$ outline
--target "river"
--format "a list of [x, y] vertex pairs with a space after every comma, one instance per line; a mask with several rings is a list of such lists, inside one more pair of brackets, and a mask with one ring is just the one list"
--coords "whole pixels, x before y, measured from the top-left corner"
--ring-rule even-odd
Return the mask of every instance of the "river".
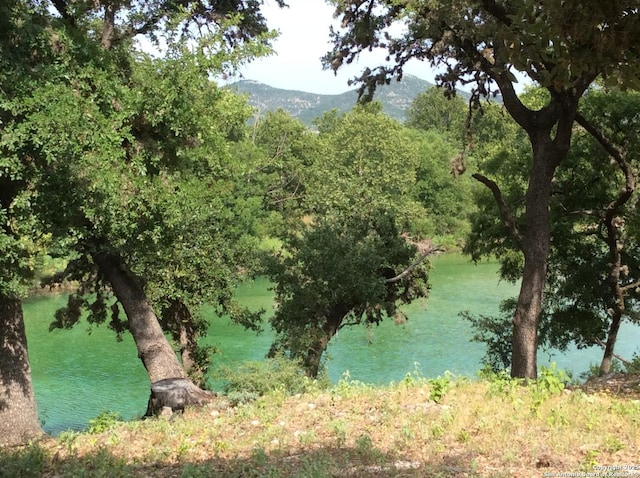
[[[484, 345], [470, 342], [472, 331], [468, 323], [459, 317], [460, 311], [469, 310], [478, 314], [496, 314], [501, 300], [517, 294], [517, 286], [499, 281], [496, 264], [484, 263], [475, 266], [462, 256], [447, 254], [434, 258], [431, 276], [432, 289], [428, 299], [414, 303], [406, 309], [410, 320], [400, 325], [388, 321], [374, 328], [358, 327], [343, 330], [331, 341], [327, 353], [329, 378], [336, 382], [347, 370], [351, 379], [374, 384], [385, 384], [402, 379], [406, 374], [416, 370], [426, 377], [436, 377], [450, 370], [452, 374], [473, 377], [481, 367]], [[149, 389], [149, 382], [131, 337], [127, 334], [120, 343], [105, 326], [93, 327], [89, 335], [87, 323], [82, 323], [71, 330], [48, 330], [54, 311], [65, 303], [66, 295], [31, 298], [24, 303], [24, 310], [34, 387], [40, 418], [46, 431], [54, 435], [68, 429], [78, 430], [87, 427], [89, 420], [106, 410], [116, 412], [126, 419], [138, 417], [145, 412]], [[272, 334], [268, 331], [258, 335], [231, 324], [226, 318], [212, 317], [207, 342], [217, 347], [220, 353], [214, 356], [214, 366], [231, 365], [247, 360], [262, 360], [270, 345]], [[545, 365], [553, 361], [576, 377], [602, 358], [600, 349], [585, 349], [553, 354], [541, 351], [538, 364]], [[258, 280], [240, 288], [237, 298], [250, 307], [271, 310], [272, 296], [266, 280]], [[640, 328], [624, 325], [616, 352], [628, 358], [636, 351], [640, 342]]]

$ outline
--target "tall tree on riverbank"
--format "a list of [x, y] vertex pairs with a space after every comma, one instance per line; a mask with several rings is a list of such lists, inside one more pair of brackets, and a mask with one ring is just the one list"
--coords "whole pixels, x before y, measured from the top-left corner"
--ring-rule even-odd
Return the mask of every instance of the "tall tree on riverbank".
[[[11, 153], [7, 146], [17, 140], [7, 130], [7, 125], [20, 110], [20, 98], [23, 90], [28, 90], [39, 81], [46, 81], [48, 70], [38, 65], [49, 57], [46, 23], [39, 15], [34, 15], [24, 3], [17, 0], [5, 2], [0, 6], [0, 446], [26, 443], [42, 434], [31, 378], [31, 374], [22, 308], [22, 302], [33, 279], [35, 267], [40, 256], [45, 252], [47, 239], [30, 209], [30, 204], [34, 197], [33, 185], [35, 171], [31, 162]], [[37, 56], [32, 55], [32, 48], [36, 45], [40, 47]]]
[[[638, 246], [636, 177], [638, 149], [636, 134], [638, 129], [639, 93], [612, 89], [592, 88], [582, 101], [569, 155], [556, 173], [550, 205], [552, 220], [552, 244], [549, 260], [549, 269], [540, 328], [540, 346], [561, 349], [573, 344], [580, 348], [598, 344], [604, 347], [600, 372], [610, 372], [618, 330], [623, 320], [638, 321]], [[514, 212], [514, 220], [521, 225], [523, 221], [523, 211], [517, 207], [526, 189], [527, 153], [522, 146], [522, 135], [508, 119], [490, 125], [486, 123], [487, 116], [492, 116], [494, 108], [485, 109], [485, 125], [499, 136], [476, 143], [476, 154], [481, 156], [480, 169], [510, 187], [502, 189], [504, 201]], [[491, 255], [501, 261], [503, 279], [518, 280], [523, 256], [517, 246], [508, 240], [508, 233], [497, 218], [495, 201], [481, 190], [477, 200], [479, 206], [466, 247], [475, 259]], [[509, 367], [510, 353], [505, 344], [510, 338], [508, 311], [514, 311], [512, 300], [504, 304], [504, 315], [500, 317], [468, 317], [478, 330], [476, 338], [488, 344], [487, 362], [495, 368]], [[530, 107], [544, 103], [544, 91], [531, 89], [523, 97]], [[501, 160], [507, 154], [511, 159], [509, 169], [500, 166]]]
[[[78, 259], [72, 263], [86, 274], [96, 269], [108, 282], [127, 312], [129, 326], [151, 380], [184, 376], [184, 370], [164, 335], [146, 293], [141, 255], [156, 254], [159, 260], [174, 251], [166, 237], [160, 237], [165, 216], [159, 205], [179, 187], [188, 187], [182, 180], [216, 181], [225, 169], [225, 141], [236, 127], [240, 129], [246, 117], [230, 94], [224, 94], [209, 82], [209, 73], [219, 73], [254, 56], [268, 52], [271, 37], [260, 11], [261, 1], [203, 2], [96, 2], [84, 4], [62, 0], [32, 3], [26, 0], [7, 4], [7, 23], [13, 26], [7, 41], [22, 41], [28, 51], [7, 49], [6, 58], [18, 63], [3, 70], [3, 139], [3, 179], [10, 187], [6, 188], [7, 234], [12, 235], [18, 248], [6, 256], [14, 270], [39, 235], [18, 230], [15, 213], [21, 209], [32, 211]], [[166, 48], [166, 62], [138, 52], [134, 43], [142, 34]], [[171, 65], [184, 76], [160, 96], [153, 96], [153, 86], [168, 84]], [[168, 285], [184, 272], [174, 268], [171, 274], [154, 277]], [[189, 102], [196, 87], [200, 101], [194, 110]], [[144, 243], [157, 245], [156, 249], [137, 247]], [[12, 81], [12, 89], [4, 88], [7, 77]], [[94, 308], [93, 319], [105, 317]], [[112, 319], [111, 325], [119, 331], [121, 324]], [[37, 29], [42, 34], [34, 41], [33, 34]], [[182, 214], [184, 227], [190, 218]], [[185, 212], [172, 212], [172, 219]], [[204, 105], [203, 100], [213, 100], [211, 105]], [[184, 230], [189, 237], [201, 237]], [[226, 288], [220, 296], [229, 296]], [[21, 361], [17, 366], [28, 370]]]
[[[97, 269], [98, 278], [108, 284], [125, 310], [128, 328], [132, 333], [151, 382], [170, 377], [184, 377], [185, 373], [161, 330], [151, 299], [164, 314], [165, 326], [182, 340], [183, 335], [203, 329], [202, 321], [193, 316], [194, 308], [208, 299], [228, 309], [230, 291], [241, 267], [231, 250], [243, 243], [233, 234], [217, 234], [231, 224], [223, 201], [219, 211], [214, 205], [221, 195], [234, 196], [225, 191], [231, 181], [224, 179], [228, 159], [225, 143], [234, 130], [240, 131], [248, 112], [209, 82], [209, 74], [217, 74], [255, 55], [267, 52], [270, 37], [259, 10], [262, 1], [160, 3], [149, 5], [138, 1], [125, 5], [100, 2], [80, 11], [73, 4], [60, 1], [54, 3], [69, 34], [61, 39], [63, 61], [72, 80], [56, 93], [65, 101], [48, 101], [44, 109], [49, 117], [63, 116], [68, 126], [58, 138], [54, 154], [58, 157], [76, 141], [63, 165], [55, 163], [42, 187], [47, 190], [43, 211], [54, 196], [66, 213], [62, 217], [49, 210], [45, 215], [60, 235], [72, 232], [74, 252], [80, 256], [72, 262], [72, 277], [85, 278]], [[165, 40], [165, 59], [155, 59], [134, 51], [134, 36], [144, 34]], [[68, 309], [58, 316], [58, 323], [68, 327], [78, 315], [74, 307], [86, 303], [73, 297]], [[103, 294], [98, 294], [93, 306], [92, 320], [105, 321]], [[45, 122], [32, 122], [41, 137], [52, 139], [56, 129]], [[87, 29], [87, 19], [98, 17], [98, 37], [93, 36], [95, 25]], [[110, 325], [117, 330], [123, 328], [114, 314]], [[177, 204], [174, 200], [182, 198], [203, 204]], [[201, 196], [184, 194], [186, 190], [210, 193]], [[193, 347], [195, 336], [183, 342], [185, 348]], [[86, 50], [94, 54], [84, 57], [75, 53]], [[58, 196], [63, 189], [77, 194]], [[82, 122], [92, 126], [89, 134]], [[179, 245], [191, 241], [190, 249]], [[175, 253], [190, 250], [192, 255]]]
[[[538, 334], [547, 269], [551, 231], [549, 204], [555, 171], [567, 156], [579, 103], [587, 88], [600, 76], [608, 83], [637, 87], [640, 70], [640, 12], [635, 2], [604, 3], [596, 1], [543, 2], [530, 0], [521, 2], [471, 1], [404, 1], [396, 2], [335, 0], [336, 14], [342, 18], [343, 29], [333, 34], [334, 49], [325, 59], [327, 65], [335, 70], [356, 58], [362, 51], [379, 48], [387, 50], [393, 64], [366, 71], [357, 81], [363, 82], [363, 93], [372, 94], [376, 86], [394, 76], [401, 78], [404, 65], [411, 59], [420, 59], [444, 70], [435, 79], [452, 92], [458, 84], [473, 84], [474, 101], [499, 91], [506, 109], [528, 136], [532, 153], [525, 199], [525, 222], [520, 228], [514, 221], [512, 213], [504, 202], [500, 185], [490, 178], [477, 174], [473, 176], [490, 189], [500, 207], [501, 218], [524, 255], [521, 288], [513, 318], [512, 359], [512, 376], [536, 378]], [[521, 101], [515, 89], [517, 72], [548, 91], [547, 102], [539, 109], [528, 108]], [[390, 28], [402, 24], [407, 28]]]
[[428, 295], [428, 261], [424, 258], [434, 250], [428, 245], [421, 252], [408, 237], [409, 224], [426, 212], [410, 196], [420, 162], [419, 150], [409, 139], [412, 133], [381, 113], [379, 104], [356, 108], [340, 118], [330, 113], [318, 120], [320, 145], [319, 159], [308, 168], [305, 184], [304, 208], [308, 213], [304, 221], [298, 218], [298, 227], [284, 232], [282, 249], [275, 258], [269, 270], [270, 277], [275, 284], [277, 309], [270, 322], [277, 334], [270, 355], [281, 352], [301, 361], [308, 375], [316, 377], [320, 369], [323, 355], [330, 341], [342, 328], [362, 324], [374, 325], [389, 317], [401, 322], [406, 319], [399, 306]]

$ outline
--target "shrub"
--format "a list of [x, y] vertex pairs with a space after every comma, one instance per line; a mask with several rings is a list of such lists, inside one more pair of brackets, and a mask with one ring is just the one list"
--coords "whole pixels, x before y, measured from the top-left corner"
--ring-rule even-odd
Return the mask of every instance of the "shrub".
[[329, 380], [325, 377], [314, 380], [305, 375], [304, 370], [299, 362], [280, 355], [261, 361], [248, 361], [237, 367], [222, 367], [217, 370], [216, 376], [225, 382], [224, 392], [230, 396], [257, 397], [275, 391], [280, 391], [290, 395], [329, 387]]

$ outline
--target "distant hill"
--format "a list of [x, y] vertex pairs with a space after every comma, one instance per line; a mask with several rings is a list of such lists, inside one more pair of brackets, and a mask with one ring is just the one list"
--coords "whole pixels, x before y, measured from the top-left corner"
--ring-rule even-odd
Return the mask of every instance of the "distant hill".
[[[228, 86], [240, 93], [248, 94], [250, 104], [257, 108], [259, 114], [281, 108], [308, 125], [311, 125], [312, 120], [335, 108], [340, 112], [345, 112], [351, 109], [357, 102], [357, 88], [340, 94], [330, 95], [317, 94], [299, 91], [274, 88], [256, 81], [242, 80]], [[389, 116], [403, 122], [406, 117], [406, 112], [415, 98], [427, 89], [433, 86], [432, 83], [410, 75], [405, 75], [401, 82], [394, 81], [377, 89], [375, 99], [382, 103], [384, 112]]]

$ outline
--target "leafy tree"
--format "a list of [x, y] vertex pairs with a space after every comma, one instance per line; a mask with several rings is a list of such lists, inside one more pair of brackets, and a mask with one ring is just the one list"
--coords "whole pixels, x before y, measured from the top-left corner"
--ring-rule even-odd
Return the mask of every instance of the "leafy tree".
[[469, 177], [457, 174], [453, 170], [459, 157], [459, 150], [438, 132], [433, 130], [425, 132], [421, 131], [406, 132], [408, 140], [417, 147], [420, 161], [416, 170], [416, 183], [411, 192], [412, 198], [420, 204], [425, 210], [425, 215], [413, 219], [410, 229], [416, 236], [440, 240], [450, 237], [460, 244], [468, 232], [469, 226], [469, 216], [472, 211], [471, 201], [474, 185]]
[[424, 92], [419, 94], [412, 103], [407, 113], [407, 119], [406, 124], [410, 127], [426, 131], [434, 130], [444, 135], [453, 143], [457, 143], [461, 147], [465, 134], [465, 125], [468, 107], [460, 96], [445, 96], [439, 88], [435, 87], [431, 87]]
[[[7, 131], [7, 125], [16, 113], [17, 107], [16, 101], [38, 81], [47, 81], [49, 70], [39, 64], [52, 56], [42, 12], [33, 11], [28, 4], [16, 0], [4, 2], [0, 6], [0, 438], [0, 446], [26, 443], [42, 434], [42, 430], [38, 420], [36, 403], [31, 380], [31, 374], [22, 308], [22, 301], [33, 278], [36, 265], [49, 244], [45, 233], [32, 213], [30, 206], [35, 194], [33, 186], [37, 175], [32, 162], [10, 153], [10, 146], [15, 140]], [[33, 55], [34, 47], [38, 53]]]
[[600, 344], [605, 348], [599, 372], [608, 373], [611, 368], [618, 331], [623, 318], [636, 322], [640, 319], [638, 305], [640, 278], [639, 273], [638, 248], [636, 175], [639, 151], [637, 137], [640, 96], [634, 92], [606, 91], [596, 89], [587, 94], [577, 121], [585, 128], [578, 132], [568, 161], [572, 167], [561, 171], [554, 189], [559, 198], [557, 206], [557, 224], [553, 230], [554, 243], [550, 262], [551, 292], [547, 298], [548, 332], [552, 345], [564, 346], [569, 339], [580, 345]]
[[320, 135], [321, 149], [318, 161], [310, 167], [306, 186], [305, 207], [311, 215], [283, 237], [283, 248], [272, 264], [269, 273], [275, 284], [277, 309], [270, 322], [277, 335], [270, 354], [284, 352], [301, 361], [310, 376], [317, 377], [323, 354], [331, 338], [343, 327], [364, 323], [377, 324], [386, 317], [404, 320], [399, 305], [427, 295], [427, 263], [421, 260], [432, 250], [427, 248], [419, 259], [417, 248], [406, 236], [411, 219], [425, 212], [408, 195], [413, 185], [418, 159], [417, 151], [407, 139], [407, 132], [396, 122], [381, 114], [379, 104], [365, 108], [358, 108], [342, 117], [323, 122]]
[[267, 236], [277, 236], [282, 229], [294, 226], [306, 212], [304, 208], [304, 198], [306, 191], [306, 171], [315, 160], [318, 150], [318, 135], [311, 131], [301, 122], [281, 109], [268, 113], [262, 118], [258, 118], [251, 128], [248, 138], [253, 152], [242, 159], [245, 164], [242, 180], [248, 185], [246, 195], [254, 197], [261, 197], [262, 209], [266, 216], [262, 221], [262, 233]]
[[[637, 245], [635, 176], [638, 97], [636, 93], [593, 89], [584, 99], [577, 121], [586, 126], [575, 133], [568, 158], [556, 174], [550, 206], [553, 219], [552, 244], [540, 334], [540, 345], [564, 349], [571, 342], [579, 347], [601, 344], [605, 349], [601, 369], [604, 374], [610, 370], [617, 333], [622, 319], [638, 320], [637, 293], [638, 280]], [[481, 204], [467, 247], [474, 254], [493, 252], [501, 260], [503, 277], [517, 279], [522, 258], [514, 245], [505, 241], [507, 233], [495, 219], [495, 213], [489, 210], [496, 206], [486, 197]], [[524, 196], [527, 164], [525, 151], [515, 149], [519, 141], [517, 131], [511, 129], [513, 133], [493, 142], [489, 150], [480, 145], [481, 153], [486, 159], [485, 166], [504, 183], [510, 184], [510, 193], [504, 199], [514, 205]], [[479, 331], [476, 338], [488, 344], [488, 359], [492, 366], [509, 366], [511, 353], [505, 354], [505, 343], [512, 336], [505, 328], [515, 304], [509, 301], [502, 308], [507, 314], [500, 317], [469, 317]], [[501, 149], [511, 151], [513, 169], [508, 177], [495, 168], [496, 157], [502, 155]], [[540, 90], [528, 93], [528, 101], [533, 105]], [[514, 220], [522, 222], [521, 210]]]
[[[158, 261], [172, 252], [167, 239], [174, 231], [167, 226], [181, 213], [159, 209], [168, 204], [167, 197], [197, 178], [203, 181], [213, 173], [217, 187], [225, 167], [225, 141], [234, 134], [228, 125], [240, 132], [245, 118], [238, 108], [226, 115], [230, 94], [223, 95], [209, 82], [209, 74], [231, 67], [255, 55], [268, 52], [269, 34], [260, 11], [261, 1], [203, 2], [106, 2], [81, 3], [61, 1], [34, 3], [27, 1], [12, 3], [8, 12], [9, 42], [19, 43], [21, 56], [5, 55], [16, 63], [6, 71], [27, 72], [17, 76], [3, 105], [3, 148], [13, 171], [6, 170], [17, 192], [4, 203], [11, 209], [19, 187], [33, 195], [30, 205], [39, 218], [76, 256], [70, 271], [75, 278], [98, 278], [109, 284], [128, 316], [127, 323], [152, 381], [185, 374], [162, 330], [148, 296], [141, 266], [153, 263], [148, 254], [156, 254]], [[135, 51], [134, 38], [145, 34], [153, 41], [167, 43], [166, 60], [152, 59]], [[105, 293], [96, 281], [96, 299], [90, 304], [92, 321], [104, 321]], [[78, 305], [87, 304], [73, 296], [66, 313], [58, 317], [71, 323], [77, 318]], [[168, 285], [184, 271], [174, 269], [169, 275], [152, 277]], [[122, 325], [114, 312], [110, 325], [119, 333]], [[191, 307], [184, 294], [167, 297]], [[22, 248], [38, 235], [30, 234], [21, 239]], [[30, 170], [34, 179], [29, 183], [23, 181]], [[191, 99], [201, 100], [194, 108]], [[191, 218], [183, 216], [183, 225]]]
[[[521, 288], [513, 318], [512, 375], [517, 377], [536, 378], [538, 334], [550, 246], [551, 228], [549, 206], [554, 175], [558, 167], [567, 157], [579, 103], [586, 90], [599, 76], [608, 84], [638, 87], [638, 41], [640, 34], [639, 10], [634, 2], [607, 4], [599, 2], [542, 2], [530, 0], [521, 2], [471, 1], [404, 1], [396, 2], [335, 0], [336, 15], [342, 17], [343, 29], [333, 33], [335, 49], [325, 57], [325, 64], [335, 70], [350, 62], [363, 51], [378, 48], [386, 49], [392, 61], [391, 65], [366, 70], [356, 81], [363, 82], [361, 92], [371, 96], [377, 84], [388, 82], [393, 75], [401, 78], [404, 65], [411, 59], [424, 60], [443, 71], [437, 75], [437, 82], [451, 92], [461, 83], [474, 84], [472, 102], [479, 104], [480, 97], [500, 93], [506, 110], [527, 134], [531, 147], [531, 157], [524, 206], [524, 227], [518, 227], [503, 197], [500, 184], [478, 173], [473, 176], [489, 188], [500, 207], [501, 218], [524, 257]], [[516, 71], [548, 91], [546, 103], [540, 108], [528, 108], [515, 91]]]

